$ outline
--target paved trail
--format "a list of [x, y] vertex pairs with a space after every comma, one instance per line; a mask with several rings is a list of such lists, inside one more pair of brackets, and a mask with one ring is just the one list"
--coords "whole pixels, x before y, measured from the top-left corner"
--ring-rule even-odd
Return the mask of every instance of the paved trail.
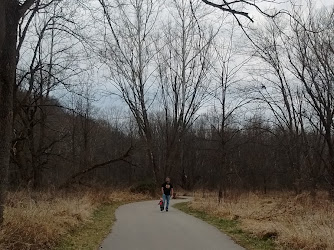
[[[100, 248], [104, 250], [241, 250], [245, 249], [236, 244], [227, 236], [223, 234], [216, 228], [192, 216], [186, 214], [170, 206], [169, 212], [160, 212], [159, 209], [158, 201], [146, 201], [121, 206], [116, 212], [116, 216], [117, 220], [112, 229], [112, 233], [106, 238]], [[171, 205], [180, 202], [185, 200], [171, 200]]]

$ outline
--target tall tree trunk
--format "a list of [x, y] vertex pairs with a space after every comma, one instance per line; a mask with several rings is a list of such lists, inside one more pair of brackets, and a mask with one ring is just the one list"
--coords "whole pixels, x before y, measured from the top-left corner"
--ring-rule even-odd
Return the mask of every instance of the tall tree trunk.
[[153, 173], [155, 181], [158, 184], [160, 180], [160, 175], [158, 166], [156, 162], [155, 154], [153, 148], [153, 144], [152, 140], [151, 131], [149, 131], [146, 135], [145, 141], [146, 143], [146, 150], [147, 156], [149, 160], [150, 167]]
[[13, 89], [15, 83], [16, 61], [17, 28], [19, 19], [17, 2], [10, 0], [1, 0], [0, 3], [0, 225], [3, 221], [3, 216], [5, 197], [5, 193], [8, 176], [9, 163], [13, 121]]

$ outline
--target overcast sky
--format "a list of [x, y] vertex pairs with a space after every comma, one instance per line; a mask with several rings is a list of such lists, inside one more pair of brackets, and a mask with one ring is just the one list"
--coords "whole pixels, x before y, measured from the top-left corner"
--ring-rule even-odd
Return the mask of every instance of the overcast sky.
[[[115, 92], [115, 88], [104, 78], [108, 73], [103, 65], [101, 65], [94, 69], [94, 73], [90, 77], [90, 81], [95, 82], [95, 92], [99, 93], [104, 92], [107, 90], [111, 92]], [[109, 95], [96, 94], [95, 97], [97, 101], [93, 104], [102, 109], [108, 109], [115, 106], [119, 108], [124, 106], [124, 102], [114, 95], [107, 94]], [[284, 9], [285, 10], [289, 10], [291, 5], [289, 1], [279, 1], [265, 1], [259, 2], [259, 7], [265, 11], [277, 9], [278, 10]], [[248, 7], [247, 10], [254, 21], [254, 26], [261, 26], [265, 18], [254, 8]], [[315, 8], [319, 8], [326, 7], [333, 5], [333, 2], [329, 0], [314, 0]], [[235, 46], [242, 48], [246, 41], [246, 38], [240, 39], [241, 29], [237, 28], [236, 37], [236, 41], [241, 43]], [[293, 3], [307, 10], [307, 1], [303, 0], [298, 0]], [[210, 108], [212, 105], [212, 103], [207, 103], [204, 107], [204, 109]], [[241, 17], [241, 18], [245, 24], [250, 22], [246, 19]], [[209, 9], [213, 7], [207, 6], [205, 7]], [[239, 58], [238, 61], [243, 60], [243, 58]], [[95, 7], [99, 7], [98, 3]], [[246, 74], [246, 72], [242, 73], [240, 74]], [[87, 12], [87, 15], [91, 14]]]

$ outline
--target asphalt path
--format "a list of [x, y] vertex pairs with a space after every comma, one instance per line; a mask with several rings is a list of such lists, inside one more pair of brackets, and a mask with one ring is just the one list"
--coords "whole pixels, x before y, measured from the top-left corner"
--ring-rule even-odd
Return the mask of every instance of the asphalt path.
[[172, 200], [168, 212], [165, 211], [161, 212], [157, 201], [149, 201], [133, 203], [121, 206], [116, 211], [116, 221], [109, 236], [105, 240], [99, 248], [105, 250], [189, 250], [240, 250], [244, 249], [236, 244], [227, 236], [214, 227], [205, 222], [194, 217], [186, 214], [176, 209], [171, 206], [176, 203], [186, 201], [182, 199]]

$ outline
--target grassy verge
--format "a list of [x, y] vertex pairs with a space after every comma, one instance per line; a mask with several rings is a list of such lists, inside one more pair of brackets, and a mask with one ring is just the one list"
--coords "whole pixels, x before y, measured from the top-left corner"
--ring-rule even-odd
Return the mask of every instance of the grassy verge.
[[[334, 242], [334, 203], [330, 198], [326, 192], [319, 191], [314, 197], [307, 192], [297, 195], [290, 192], [271, 192], [267, 194], [248, 192], [242, 192], [230, 191], [226, 193], [222, 202], [219, 205], [217, 198], [219, 192], [202, 192], [194, 192], [194, 199], [187, 205], [192, 209], [196, 211], [205, 211], [205, 213], [216, 218], [232, 221], [236, 221], [236, 227], [252, 236], [265, 240], [272, 237], [277, 249], [285, 249], [290, 250], [294, 249], [313, 250], [333, 250]], [[264, 249], [260, 247], [252, 249]]]
[[55, 249], [56, 250], [75, 250], [79, 249], [86, 250], [93, 250], [97, 249], [100, 244], [103, 240], [108, 234], [112, 225], [115, 221], [115, 210], [121, 205], [126, 202], [116, 202], [111, 204], [104, 204], [99, 207], [94, 213], [92, 219], [88, 222], [80, 226], [76, 229], [71, 232], [67, 237], [63, 239]]
[[106, 189], [94, 189], [75, 191], [23, 192], [9, 192], [5, 206], [4, 222], [0, 227], [0, 250], [30, 250], [53, 249], [95, 249], [110, 230], [112, 224], [114, 220], [114, 211], [120, 205], [129, 202], [151, 199], [150, 195], [134, 194], [126, 190]]
[[275, 244], [273, 240], [269, 237], [259, 238], [251, 234], [246, 232], [241, 229], [239, 221], [235, 218], [234, 220], [222, 218], [212, 215], [210, 215], [204, 211], [198, 210], [199, 209], [194, 209], [190, 207], [188, 201], [183, 203], [179, 203], [174, 205], [174, 207], [186, 213], [194, 216], [204, 221], [205, 221], [214, 226], [228, 235], [233, 239], [239, 244], [244, 247], [248, 249], [265, 250], [270, 250], [275, 249]]

